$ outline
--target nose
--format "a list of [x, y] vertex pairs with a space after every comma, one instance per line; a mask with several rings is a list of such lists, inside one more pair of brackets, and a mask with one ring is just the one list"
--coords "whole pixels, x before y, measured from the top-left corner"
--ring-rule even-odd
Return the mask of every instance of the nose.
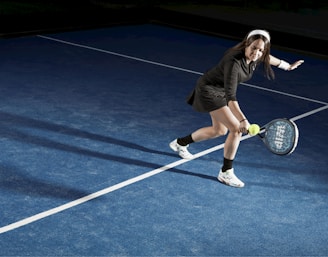
[[258, 49], [256, 49], [255, 52], [256, 55], [259, 55], [260, 54], [260, 50]]

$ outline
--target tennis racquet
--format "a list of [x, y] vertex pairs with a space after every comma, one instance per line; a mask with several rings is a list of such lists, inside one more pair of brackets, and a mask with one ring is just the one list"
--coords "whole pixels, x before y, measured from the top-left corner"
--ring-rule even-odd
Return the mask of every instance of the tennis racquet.
[[298, 143], [299, 133], [297, 125], [293, 121], [286, 118], [279, 118], [271, 121], [262, 127], [261, 127], [260, 131], [258, 135], [262, 140], [268, 149], [273, 153], [279, 155], [288, 155], [292, 153], [295, 149]]

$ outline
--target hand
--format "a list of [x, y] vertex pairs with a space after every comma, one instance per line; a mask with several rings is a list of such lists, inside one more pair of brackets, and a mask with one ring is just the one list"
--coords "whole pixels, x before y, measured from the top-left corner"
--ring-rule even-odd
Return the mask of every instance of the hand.
[[288, 70], [290, 71], [295, 69], [299, 66], [305, 61], [303, 60], [299, 60], [295, 62], [289, 66]]
[[244, 134], [247, 134], [248, 133], [248, 129], [250, 125], [248, 121], [249, 120], [242, 120], [244, 121], [240, 122], [239, 131]]

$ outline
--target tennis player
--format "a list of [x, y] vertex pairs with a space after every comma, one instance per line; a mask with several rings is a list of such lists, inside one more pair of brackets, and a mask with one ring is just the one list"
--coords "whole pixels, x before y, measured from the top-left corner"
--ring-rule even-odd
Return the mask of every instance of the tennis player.
[[270, 54], [270, 35], [268, 31], [260, 29], [256, 29], [249, 32], [241, 42], [226, 51], [223, 57], [218, 64], [207, 71], [198, 79], [195, 87], [186, 100], [196, 111], [201, 112], [209, 113], [212, 121], [212, 126], [207, 127], [203, 127], [186, 136], [177, 138], [169, 144], [171, 149], [179, 154], [180, 157], [187, 159], [192, 159], [193, 155], [187, 149], [191, 143], [211, 139], [228, 134], [224, 145], [223, 160], [223, 164], [217, 177], [220, 182], [233, 187], [243, 187], [244, 183], [234, 174], [233, 162], [239, 145], [242, 134], [246, 134], [250, 125], [245, 114], [242, 111], [238, 103], [236, 94], [238, 85], [243, 82], [250, 80], [257, 67], [262, 63], [263, 65], [265, 74], [268, 79], [274, 79], [275, 75], [271, 66], [275, 66], [286, 71], [290, 71], [295, 69], [305, 61], [299, 60], [291, 64], [275, 57]]

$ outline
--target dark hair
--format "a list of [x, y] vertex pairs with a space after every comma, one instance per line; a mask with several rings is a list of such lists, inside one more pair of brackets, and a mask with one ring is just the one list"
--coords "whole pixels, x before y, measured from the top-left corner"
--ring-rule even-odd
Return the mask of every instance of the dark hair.
[[264, 40], [265, 45], [264, 49], [263, 54], [257, 63], [263, 63], [265, 76], [269, 79], [274, 79], [275, 75], [273, 69], [271, 68], [270, 61], [270, 49], [271, 45], [269, 40], [265, 37], [263, 35], [257, 34], [251, 36], [247, 38], [247, 35], [241, 42], [229, 49], [228, 50], [228, 51], [245, 50], [245, 48], [252, 44], [255, 40], [260, 39]]

